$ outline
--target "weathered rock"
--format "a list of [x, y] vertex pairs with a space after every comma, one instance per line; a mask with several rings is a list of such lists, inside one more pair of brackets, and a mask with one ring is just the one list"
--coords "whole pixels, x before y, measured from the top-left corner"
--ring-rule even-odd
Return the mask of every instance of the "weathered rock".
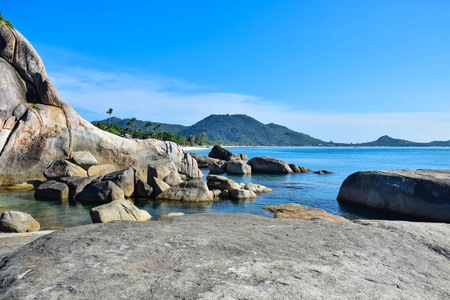
[[223, 160], [215, 162], [213, 162], [208, 164], [208, 168], [210, 172], [210, 174], [221, 174], [226, 173], [226, 169], [227, 161]]
[[169, 160], [157, 160], [159, 161], [155, 161], [149, 162], [148, 166], [148, 170], [147, 174], [148, 178], [154, 177], [156, 178], [163, 179], [172, 173], [176, 172], [177, 174], [178, 170], [173, 161]]
[[156, 197], [157, 196], [166, 190], [170, 188], [170, 186], [161, 179], [155, 177], [151, 177], [148, 179], [148, 183], [152, 188], [153, 190], [152, 197]]
[[295, 174], [296, 173], [305, 173], [313, 171], [309, 169], [304, 167], [299, 166], [295, 164], [289, 164], [289, 166]]
[[214, 190], [209, 190], [213, 193], [213, 197], [216, 198], [220, 196], [222, 192], [220, 189], [212, 189]]
[[[4, 129], [0, 131], [0, 185], [11, 185], [32, 180], [42, 180], [44, 168], [54, 161], [69, 159], [74, 152], [81, 151], [89, 151], [97, 160], [101, 164], [111, 164], [122, 170], [131, 166], [141, 169], [149, 161], [164, 159], [171, 159], [175, 164], [179, 172], [190, 178], [202, 177], [195, 161], [176, 144], [171, 142], [164, 142], [153, 139], [144, 140], [130, 139], [125, 139], [103, 131], [83, 119], [68, 105], [60, 101], [54, 88], [47, 76], [44, 66], [39, 56], [33, 48], [18, 31], [1, 24], [0, 29], [0, 129], [4, 126], [5, 120], [15, 117], [15, 124], [12, 130]], [[99, 175], [99, 173], [92, 173], [89, 175]]]
[[251, 166], [249, 165], [245, 162], [241, 160], [236, 160], [238, 161], [229, 161], [226, 165], [227, 173], [232, 174], [251, 174]]
[[287, 204], [268, 206], [262, 208], [265, 210], [270, 211], [274, 213], [274, 218], [287, 219], [295, 219], [311, 221], [327, 221], [344, 222], [349, 221], [342, 217], [327, 213], [325, 210], [314, 208], [312, 208], [298, 204], [292, 204]]
[[56, 180], [50, 180], [43, 183], [37, 188], [35, 192], [34, 197], [38, 199], [57, 200], [65, 200], [69, 198], [69, 188], [65, 183], [54, 181]]
[[253, 199], [257, 197], [257, 196], [253, 191], [240, 189], [230, 189], [228, 190], [224, 190], [221, 195], [222, 198], [227, 198], [237, 200], [244, 200]]
[[146, 182], [140, 179], [138, 179], [135, 185], [135, 197], [140, 198], [149, 198], [151, 197], [153, 192], [153, 188]]
[[389, 211], [415, 217], [444, 222], [450, 222], [450, 170], [434, 170], [430, 169], [410, 170], [406, 169], [404, 170], [378, 171], [363, 171], [354, 173], [347, 177], [342, 184], [337, 199], [341, 202], [347, 202], [366, 206], [375, 209]]
[[211, 149], [211, 150], [209, 154], [207, 155], [211, 158], [219, 159], [222, 160], [226, 160], [234, 154], [230, 151], [220, 146], [216, 145]]
[[240, 189], [240, 185], [232, 180], [227, 178], [223, 176], [215, 175], [208, 175], [206, 179], [207, 179], [207, 184], [208, 188], [212, 190], [215, 189], [225, 190], [234, 189]]
[[247, 161], [248, 160], [248, 156], [245, 154], [240, 154], [239, 156], [241, 160]]
[[70, 177], [74, 176], [83, 177], [87, 177], [87, 172], [82, 168], [66, 160], [58, 160], [53, 162], [45, 169], [43, 174], [47, 180], [56, 180], [62, 177]]
[[183, 182], [183, 181], [180, 176], [178, 172], [172, 172], [163, 179], [164, 182], [171, 186], [174, 186], [179, 184]]
[[100, 165], [94, 165], [90, 167], [89, 168], [87, 172], [88, 172], [88, 176], [103, 176], [110, 173], [117, 171], [119, 171], [118, 167], [112, 164], [102, 164]]
[[211, 163], [216, 162], [221, 160], [217, 159], [200, 155], [195, 153], [189, 153], [197, 162], [199, 168], [208, 168], [208, 164]]
[[0, 216], [0, 231], [5, 232], [10, 232], [21, 233], [26, 232], [39, 231], [40, 225], [30, 214], [22, 212], [16, 211], [5, 211]]
[[7, 189], [8, 190], [26, 190], [33, 189], [35, 186], [33, 184], [29, 183], [19, 183], [21, 184], [16, 184], [12, 186], [8, 186]]
[[282, 299], [449, 299], [450, 295], [450, 263], [448, 257], [450, 250], [450, 224], [379, 221], [345, 222], [315, 222], [275, 219], [243, 214], [194, 214], [176, 218], [164, 218], [154, 222], [114, 222], [73, 227], [46, 235], [7, 256], [0, 264], [1, 294], [4, 299], [90, 299], [94, 294], [97, 299]]
[[105, 175], [102, 179], [102, 181], [111, 181], [117, 185], [117, 186], [123, 190], [124, 195], [128, 198], [133, 196], [135, 183], [134, 182], [135, 170], [131, 167], [124, 170], [122, 170], [110, 173]]
[[198, 181], [194, 182], [183, 182], [168, 189], [164, 191], [155, 198], [160, 199], [183, 201], [195, 202], [206, 201], [213, 201], [213, 192], [209, 191], [206, 182], [202, 181]]
[[91, 209], [90, 211], [90, 215], [93, 223], [104, 223], [117, 220], [136, 221], [147, 221], [151, 219], [151, 215], [147, 211], [138, 209], [131, 201], [123, 199], [119, 200], [115, 200], [111, 202]]
[[169, 213], [161, 215], [155, 218], [158, 219], [170, 217], [184, 216], [186, 214], [182, 213], [178, 212], [179, 213]]
[[243, 189], [252, 191], [255, 193], [265, 193], [273, 191], [273, 189], [269, 188], [259, 184], [249, 183], [243, 187]]
[[87, 203], [107, 203], [116, 200], [123, 199], [125, 196], [123, 190], [111, 181], [103, 181], [99, 182], [93, 182], [85, 186], [81, 192], [76, 195], [75, 199], [80, 202]]
[[88, 151], [76, 151], [75, 153], [74, 151], [72, 158], [75, 164], [79, 165], [81, 167], [87, 171], [91, 166], [99, 164], [98, 163], [98, 162], [94, 156]]
[[330, 171], [324, 170], [317, 170], [319, 171], [314, 171], [315, 174], [333, 174], [335, 173]]
[[94, 182], [96, 183], [101, 182], [101, 178], [98, 176], [92, 176], [88, 177], [84, 177], [72, 178], [74, 179], [67, 181], [67, 185], [69, 189], [69, 199], [76, 199], [77, 195], [88, 185]]
[[251, 167], [253, 173], [263, 173], [282, 174], [293, 173], [293, 172], [287, 163], [279, 159], [269, 157], [265, 156], [255, 157], [248, 161], [248, 163]]

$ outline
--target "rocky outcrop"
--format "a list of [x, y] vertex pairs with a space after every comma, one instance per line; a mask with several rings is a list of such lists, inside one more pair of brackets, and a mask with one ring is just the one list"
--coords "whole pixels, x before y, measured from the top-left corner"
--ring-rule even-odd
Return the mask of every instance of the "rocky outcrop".
[[74, 227], [51, 233], [11, 253], [0, 262], [0, 293], [4, 299], [91, 299], [94, 294], [96, 299], [385, 299], [450, 299], [450, 271], [450, 224], [379, 221], [341, 222], [312, 222], [266, 218], [243, 214], [196, 214], [163, 219], [153, 222], [128, 222], [118, 221]]
[[243, 189], [252, 191], [255, 193], [265, 193], [273, 191], [273, 189], [269, 188], [259, 184], [249, 183], [243, 187]]
[[235, 160], [239, 160], [241, 159], [240, 156], [239, 156], [224, 148], [217, 145], [215, 145], [211, 150], [211, 151], [208, 155], [209, 157], [221, 160], [227, 160], [225, 161]]
[[289, 166], [295, 174], [296, 173], [305, 173], [313, 171], [309, 169], [304, 167], [299, 166], [295, 164], [289, 164]]
[[362, 171], [354, 173], [347, 177], [342, 184], [337, 198], [339, 202], [344, 202], [362, 205], [371, 208], [398, 213], [414, 217], [437, 221], [450, 222], [450, 170], [436, 170], [430, 169], [412, 170], [406, 169], [404, 170], [378, 171]]
[[65, 183], [54, 181], [56, 180], [50, 180], [43, 183], [37, 188], [35, 192], [34, 197], [38, 199], [53, 200], [67, 200], [69, 197], [69, 188]]
[[211, 163], [216, 162], [221, 160], [219, 159], [203, 156], [195, 153], [190, 153], [192, 152], [188, 153], [196, 160], [199, 168], [208, 168], [208, 164]]
[[315, 171], [312, 173], [319, 174], [334, 174], [334, 172], [326, 170], [317, 170], [319, 171]]
[[344, 222], [349, 221], [342, 217], [331, 214], [322, 209], [312, 208], [298, 204], [287, 204], [268, 206], [262, 208], [265, 210], [270, 211], [274, 213], [274, 218], [287, 219], [295, 219], [311, 221], [325, 221]]
[[132, 221], [147, 221], [151, 219], [151, 215], [147, 211], [138, 209], [130, 200], [121, 199], [90, 209], [90, 215], [93, 223], [104, 223], [117, 220]]
[[241, 188], [239, 184], [234, 181], [223, 176], [215, 175], [208, 175], [206, 179], [207, 179], [207, 184], [208, 188], [212, 190], [215, 189], [224, 190], [235, 189], [239, 189]]
[[4, 211], [0, 216], [0, 232], [8, 232], [19, 233], [28, 232], [39, 231], [40, 225], [30, 214], [22, 212], [16, 211]]
[[47, 180], [56, 180], [63, 177], [86, 177], [87, 173], [84, 169], [77, 165], [66, 160], [58, 160], [53, 162], [48, 166], [44, 170], [43, 174]]
[[[76, 151], [89, 151], [100, 164], [111, 164], [122, 170], [131, 166], [141, 170], [145, 169], [148, 162], [163, 159], [168, 159], [174, 162], [180, 174], [184, 174], [189, 178], [198, 178], [203, 176], [197, 165], [196, 161], [176, 144], [171, 142], [164, 142], [153, 139], [144, 140], [126, 139], [117, 136], [100, 130], [87, 121], [81, 118], [71, 107], [60, 100], [45, 71], [44, 66], [39, 56], [30, 44], [17, 30], [9, 28], [4, 24], [0, 24], [0, 185], [11, 185], [37, 179], [43, 180], [42, 171], [51, 163], [56, 160], [70, 159]], [[89, 175], [98, 175], [93, 173]]]
[[190, 202], [213, 201], [213, 194], [210, 190], [209, 192], [206, 182], [202, 181], [195, 182], [183, 182], [177, 185], [173, 186], [159, 194], [156, 198], [157, 199], [172, 200]]
[[248, 165], [250, 165], [253, 173], [259, 173], [278, 174], [282, 174], [293, 173], [292, 169], [289, 166], [286, 162], [279, 159], [269, 157], [265, 156], [255, 157], [248, 161]]
[[251, 174], [252, 172], [251, 166], [246, 163], [245, 161], [240, 160], [238, 161], [231, 161], [226, 164], [226, 169], [228, 174]]

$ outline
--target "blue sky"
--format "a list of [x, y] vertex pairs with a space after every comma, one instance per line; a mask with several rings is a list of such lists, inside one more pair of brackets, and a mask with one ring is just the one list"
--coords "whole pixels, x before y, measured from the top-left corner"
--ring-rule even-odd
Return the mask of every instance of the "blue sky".
[[265, 123], [274, 122], [321, 139], [343, 142], [369, 141], [385, 135], [417, 141], [450, 140], [450, 1], [427, 1], [353, 1], [349, 0], [311, 1], [291, 0], [265, 1], [95, 1], [16, 1], [2, 0], [0, 11], [32, 43], [43, 59], [49, 75], [63, 100], [71, 105], [89, 121], [107, 118], [106, 110], [112, 106], [115, 115], [122, 118], [131, 117], [146, 120], [190, 125], [213, 113], [241, 113], [250, 115]]

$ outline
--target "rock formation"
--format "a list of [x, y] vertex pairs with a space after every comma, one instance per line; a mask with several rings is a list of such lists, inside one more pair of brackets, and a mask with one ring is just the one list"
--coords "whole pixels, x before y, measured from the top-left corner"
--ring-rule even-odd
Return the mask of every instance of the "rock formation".
[[420, 223], [389, 221], [329, 222], [274, 219], [242, 214], [194, 214], [180, 217], [164, 218], [154, 222], [132, 222], [118, 221], [74, 227], [51, 233], [17, 250], [0, 261], [0, 299], [133, 299], [450, 299], [449, 224]]
[[63, 160], [71, 158], [73, 153], [79, 151], [88, 151], [92, 154], [99, 164], [112, 164], [120, 170], [132, 166], [138, 169], [144, 169], [147, 162], [162, 159], [169, 159], [174, 162], [179, 172], [190, 178], [201, 178], [202, 174], [193, 158], [176, 144], [172, 142], [164, 142], [153, 139], [143, 140], [125, 139], [98, 129], [90, 123], [82, 118], [67, 104], [60, 99], [53, 85], [48, 77], [42, 60], [29, 42], [16, 30], [11, 28], [4, 24], [0, 24], [0, 185], [11, 185], [37, 179], [43, 179], [42, 172], [51, 163], [56, 160]]
[[354, 173], [347, 177], [342, 184], [337, 199], [341, 202], [345, 202], [367, 206], [371, 208], [393, 212], [415, 217], [444, 222], [450, 222], [450, 170], [434, 170], [430, 169], [412, 170], [406, 169], [404, 170], [380, 171], [362, 171]]

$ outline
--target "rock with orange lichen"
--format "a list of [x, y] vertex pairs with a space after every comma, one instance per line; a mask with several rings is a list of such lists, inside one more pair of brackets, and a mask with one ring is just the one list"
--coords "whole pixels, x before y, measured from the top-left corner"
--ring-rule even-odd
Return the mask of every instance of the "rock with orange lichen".
[[263, 209], [275, 213], [274, 218], [285, 219], [295, 219], [313, 221], [320, 220], [327, 221], [344, 222], [349, 221], [342, 217], [327, 213], [327, 212], [321, 209], [312, 208], [298, 204], [283, 204], [281, 205], [276, 205], [263, 207]]

